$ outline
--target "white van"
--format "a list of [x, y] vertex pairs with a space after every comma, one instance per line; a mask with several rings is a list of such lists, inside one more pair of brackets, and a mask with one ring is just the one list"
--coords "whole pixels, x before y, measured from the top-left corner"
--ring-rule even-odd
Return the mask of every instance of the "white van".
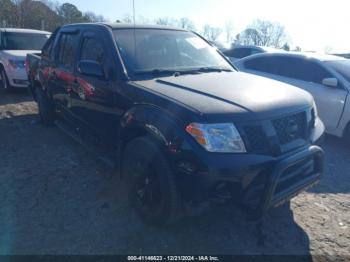
[[4, 28], [0, 28], [0, 89], [7, 91], [14, 87], [25, 88], [28, 86], [28, 79], [25, 68], [25, 60], [28, 53], [40, 52], [50, 35], [50, 32], [36, 30]]

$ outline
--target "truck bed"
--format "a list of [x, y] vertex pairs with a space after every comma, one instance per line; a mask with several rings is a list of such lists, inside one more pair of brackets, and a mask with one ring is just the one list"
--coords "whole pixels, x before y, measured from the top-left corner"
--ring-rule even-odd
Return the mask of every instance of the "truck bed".
[[39, 66], [39, 63], [41, 59], [41, 53], [33, 53], [31, 54], [27, 54], [26, 61], [26, 70], [28, 77], [29, 84], [29, 88], [28, 88], [32, 95], [35, 100], [35, 96], [34, 89], [36, 76], [37, 70]]

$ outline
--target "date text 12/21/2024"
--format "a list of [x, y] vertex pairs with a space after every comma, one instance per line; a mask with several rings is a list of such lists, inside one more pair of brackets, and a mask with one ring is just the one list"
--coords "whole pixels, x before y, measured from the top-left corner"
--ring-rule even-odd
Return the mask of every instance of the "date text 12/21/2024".
[[220, 261], [220, 259], [218, 257], [214, 256], [128, 256], [128, 261]]

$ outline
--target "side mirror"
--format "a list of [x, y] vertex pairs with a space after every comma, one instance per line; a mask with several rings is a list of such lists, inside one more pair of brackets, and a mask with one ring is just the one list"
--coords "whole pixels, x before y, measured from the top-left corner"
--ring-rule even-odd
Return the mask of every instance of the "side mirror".
[[94, 61], [84, 60], [83, 60], [78, 63], [78, 72], [81, 74], [88, 76], [96, 77], [102, 79], [103, 79], [105, 78], [105, 74], [102, 65]]
[[338, 85], [338, 79], [334, 78], [326, 78], [324, 79], [323, 79], [322, 83], [324, 86], [331, 87], [337, 87]]

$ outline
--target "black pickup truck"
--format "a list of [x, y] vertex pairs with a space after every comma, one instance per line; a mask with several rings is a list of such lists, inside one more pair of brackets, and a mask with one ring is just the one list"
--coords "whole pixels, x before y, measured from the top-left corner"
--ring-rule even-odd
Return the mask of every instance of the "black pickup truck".
[[75, 24], [61, 27], [50, 38], [43, 49], [41, 55], [28, 55], [27, 67], [31, 82], [30, 90], [38, 104], [41, 121], [46, 125], [56, 124], [88, 143], [111, 156], [124, 183], [130, 203], [146, 222], [159, 225], [168, 223], [207, 203], [234, 203], [244, 208], [254, 217], [260, 217], [269, 209], [282, 204], [297, 194], [318, 182], [323, 173], [324, 153], [318, 145], [323, 136], [324, 126], [318, 117], [313, 98], [307, 92], [279, 82], [239, 72], [234, 67], [219, 51], [197, 34], [181, 29], [152, 26], [136, 26], [117, 24]]

